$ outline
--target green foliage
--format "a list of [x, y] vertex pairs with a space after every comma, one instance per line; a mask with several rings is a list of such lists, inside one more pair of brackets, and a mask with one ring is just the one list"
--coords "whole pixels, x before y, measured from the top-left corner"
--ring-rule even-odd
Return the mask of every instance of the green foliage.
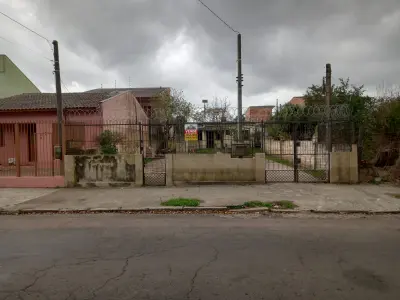
[[[338, 84], [332, 86], [332, 97], [331, 104], [347, 104], [351, 112], [351, 121], [354, 122], [354, 139], [352, 142], [357, 143], [362, 146], [361, 159], [368, 161], [376, 159], [383, 152], [392, 149], [398, 149], [400, 141], [400, 92], [395, 90], [385, 91], [385, 94], [375, 98], [365, 95], [364, 85], [357, 86], [350, 84], [350, 80], [340, 78]], [[325, 99], [324, 90], [322, 85], [313, 85], [307, 89], [304, 96], [306, 103], [306, 107], [314, 105], [325, 105]], [[341, 136], [347, 132], [333, 129], [333, 141], [335, 138], [335, 133]]]
[[117, 144], [121, 142], [123, 138], [121, 134], [117, 132], [113, 132], [109, 130], [104, 130], [98, 137], [98, 141], [100, 146], [100, 150], [102, 154], [111, 155], [116, 154], [118, 153]]
[[298, 206], [292, 202], [294, 201], [282, 200], [280, 201], [265, 202], [259, 201], [250, 201], [246, 202], [242, 205], [236, 206], [237, 207], [232, 206], [228, 208], [230, 208], [234, 209], [249, 208], [267, 208], [288, 209], [293, 209], [297, 207]]
[[[360, 124], [371, 119], [371, 111], [374, 106], [374, 99], [365, 95], [365, 90], [363, 85], [358, 86], [350, 84], [350, 79], [339, 78], [339, 84], [335, 85], [332, 85], [332, 92], [331, 105], [347, 104], [352, 114], [351, 118], [356, 124]], [[304, 95], [306, 106], [307, 107], [315, 105], [325, 105], [325, 97], [323, 85], [313, 85], [307, 89], [305, 95]]]
[[186, 100], [184, 95], [182, 91], [174, 90], [175, 89], [169, 90], [169, 89], [160, 93], [151, 100], [157, 103], [158, 108], [156, 112], [153, 116], [156, 120], [162, 123], [174, 123], [178, 121], [182, 124], [187, 120], [193, 115], [194, 107], [190, 102]]
[[183, 207], [196, 207], [200, 205], [200, 200], [196, 199], [188, 198], [174, 198], [172, 199], [168, 199], [170, 200], [161, 203], [162, 206]]
[[312, 116], [308, 111], [308, 107], [305, 107], [288, 103], [282, 106], [275, 114], [272, 118], [272, 121], [278, 122], [272, 126], [270, 125], [267, 126], [267, 134], [275, 140], [286, 140], [291, 139], [294, 133], [296, 133], [298, 140], [310, 140], [315, 132], [315, 128], [318, 123], [313, 118], [318, 116]]

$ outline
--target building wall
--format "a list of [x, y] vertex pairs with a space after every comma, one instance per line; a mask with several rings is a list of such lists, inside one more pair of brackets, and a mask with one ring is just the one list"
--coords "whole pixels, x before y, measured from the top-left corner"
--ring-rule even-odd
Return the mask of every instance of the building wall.
[[[127, 92], [119, 94], [102, 102], [102, 114], [104, 125], [104, 130], [108, 130], [120, 133], [126, 142], [122, 142], [118, 147], [119, 152], [126, 153], [140, 153], [140, 142], [141, 138], [140, 133], [142, 129], [143, 145], [145, 152], [148, 146], [148, 126], [147, 126], [149, 119], [141, 106], [131, 91], [127, 91]], [[143, 125], [139, 125], [140, 122]]]
[[0, 55], [0, 98], [8, 97], [24, 93], [40, 93], [40, 91], [25, 75], [6, 55]]
[[[8, 158], [14, 158], [17, 150], [20, 152], [21, 165], [27, 165], [32, 164], [28, 159], [29, 144], [28, 143], [28, 127], [31, 123], [36, 125], [36, 153], [37, 161], [46, 164], [51, 163], [53, 155], [52, 142], [52, 136], [53, 124], [57, 120], [55, 112], [23, 112], [25, 113], [13, 112], [8, 113], [4, 112], [0, 112], [0, 123], [5, 130], [5, 142], [3, 147], [0, 147], [0, 165], [8, 165]], [[15, 123], [19, 123], [20, 137], [20, 149], [15, 149], [15, 140], [14, 135]]]
[[[84, 139], [84, 143], [81, 145], [83, 149], [90, 149], [97, 148], [98, 144], [97, 139], [99, 135], [103, 129], [103, 123], [102, 114], [101, 110], [97, 111], [89, 111], [81, 110], [77, 111], [71, 110], [64, 113], [66, 124], [65, 128], [66, 134], [66, 139], [68, 144], [68, 139], [72, 138], [77, 135], [81, 135], [76, 133], [80, 130], [83, 131]], [[78, 127], [83, 127], [83, 129], [81, 128]]]

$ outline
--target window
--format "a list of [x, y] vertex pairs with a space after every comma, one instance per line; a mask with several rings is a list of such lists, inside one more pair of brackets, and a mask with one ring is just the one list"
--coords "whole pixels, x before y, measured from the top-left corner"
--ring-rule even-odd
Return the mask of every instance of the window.
[[198, 130], [198, 141], [202, 141], [203, 133], [203, 131], [202, 130]]
[[149, 105], [145, 105], [143, 106], [143, 110], [144, 110], [146, 114], [149, 118], [152, 117], [152, 107]]
[[228, 137], [230, 134], [230, 130], [226, 130], [226, 133], [225, 133]]

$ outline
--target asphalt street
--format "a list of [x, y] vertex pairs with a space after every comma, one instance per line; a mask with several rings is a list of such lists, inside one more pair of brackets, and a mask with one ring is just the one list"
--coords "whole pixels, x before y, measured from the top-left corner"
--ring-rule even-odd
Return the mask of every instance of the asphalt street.
[[400, 299], [400, 216], [345, 217], [341, 216], [312, 217], [308, 216], [260, 216], [256, 215], [228, 216], [185, 215], [53, 215], [26, 216], [0, 216], [0, 299], [197, 299], [353, 299]]

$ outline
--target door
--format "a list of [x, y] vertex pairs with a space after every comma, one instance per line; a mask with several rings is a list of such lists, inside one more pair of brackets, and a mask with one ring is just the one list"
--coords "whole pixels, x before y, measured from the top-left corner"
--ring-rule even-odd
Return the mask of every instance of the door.
[[210, 149], [214, 148], [214, 131], [206, 131], [206, 146], [209, 150]]

